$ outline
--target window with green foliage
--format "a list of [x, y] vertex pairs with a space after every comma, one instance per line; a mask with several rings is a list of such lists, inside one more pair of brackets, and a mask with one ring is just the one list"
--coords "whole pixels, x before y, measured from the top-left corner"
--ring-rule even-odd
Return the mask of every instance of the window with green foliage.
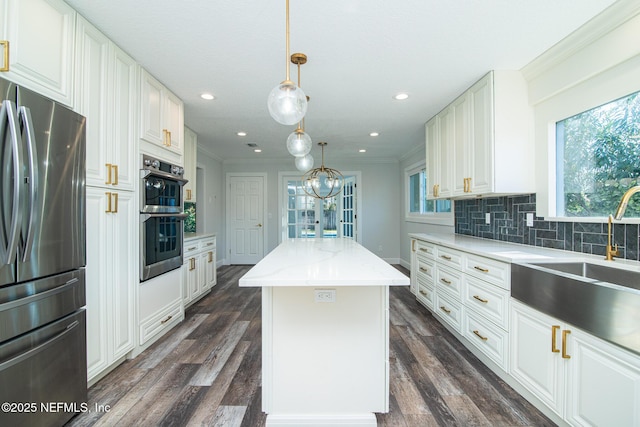
[[[640, 184], [640, 91], [630, 95], [563, 120], [556, 123], [556, 138], [557, 216], [568, 217], [606, 217], [614, 212], [623, 194], [628, 188]], [[629, 203], [625, 217], [640, 217], [640, 197], [633, 197]]]
[[439, 214], [443, 214], [447, 216], [451, 216], [451, 200], [428, 200], [426, 196], [426, 174], [425, 161], [421, 163], [405, 170], [407, 193], [407, 215], [408, 219], [425, 218]]

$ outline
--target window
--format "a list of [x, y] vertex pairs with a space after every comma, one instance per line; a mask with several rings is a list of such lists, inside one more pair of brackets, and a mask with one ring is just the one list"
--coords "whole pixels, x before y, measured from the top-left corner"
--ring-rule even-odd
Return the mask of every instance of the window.
[[407, 221], [446, 223], [453, 224], [452, 208], [450, 200], [430, 200], [426, 198], [427, 190], [425, 161], [405, 169], [406, 201], [407, 201], [406, 216]]
[[[561, 217], [606, 217], [614, 212], [624, 192], [630, 187], [640, 184], [640, 91], [630, 95], [573, 116], [556, 123], [556, 199], [557, 215]], [[640, 197], [634, 197], [629, 203], [625, 217], [640, 217]]]

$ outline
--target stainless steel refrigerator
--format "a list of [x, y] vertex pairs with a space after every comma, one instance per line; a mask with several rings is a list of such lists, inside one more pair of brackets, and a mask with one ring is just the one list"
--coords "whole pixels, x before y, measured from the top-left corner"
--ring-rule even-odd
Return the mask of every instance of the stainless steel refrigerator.
[[0, 187], [0, 386], [0, 425], [61, 426], [77, 412], [87, 410], [85, 297], [85, 118], [49, 99], [0, 78], [1, 113], [0, 118], [1, 164]]

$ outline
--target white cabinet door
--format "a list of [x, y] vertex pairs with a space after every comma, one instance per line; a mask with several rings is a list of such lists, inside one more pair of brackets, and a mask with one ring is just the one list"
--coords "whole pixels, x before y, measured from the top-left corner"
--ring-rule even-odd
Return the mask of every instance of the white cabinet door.
[[107, 96], [109, 39], [83, 18], [79, 15], [77, 26], [76, 56], [78, 60], [76, 66], [75, 110], [87, 118], [86, 127], [86, 185], [105, 186], [113, 179], [107, 180], [107, 175], [111, 175], [113, 171], [108, 164], [112, 163], [111, 156], [111, 148], [107, 142], [107, 116], [109, 112], [107, 105]]
[[134, 347], [134, 303], [137, 272], [134, 268], [137, 255], [136, 240], [131, 238], [134, 233], [136, 208], [134, 200], [134, 193], [129, 192], [111, 193], [102, 188], [87, 187], [86, 195], [87, 217], [87, 257], [86, 275], [87, 283], [87, 335], [88, 379], [91, 380], [112, 363], [129, 352]]
[[108, 227], [108, 219], [105, 213], [106, 207], [106, 198], [103, 190], [88, 188], [86, 192], [86, 228], [91, 231], [87, 233], [86, 242], [87, 246], [86, 255], [86, 329], [87, 351], [87, 374], [89, 381], [108, 367], [108, 344], [107, 333], [109, 322], [108, 293], [109, 289], [106, 282], [110, 265], [107, 245]]
[[76, 12], [62, 0], [5, 0], [5, 10], [4, 19], [0, 28], [0, 37], [9, 42], [9, 70], [0, 74], [14, 82], [69, 106], [73, 106], [74, 42]]
[[138, 281], [137, 260], [139, 256], [136, 241], [132, 236], [136, 236], [135, 219], [137, 219], [137, 206], [134, 199], [135, 193], [131, 192], [118, 192], [116, 205], [112, 207], [113, 213], [104, 215], [109, 215], [111, 222], [111, 230], [104, 240], [111, 242], [109, 266], [111, 273], [106, 284], [111, 292], [109, 302], [111, 309], [110, 325], [111, 355], [110, 363], [127, 354], [134, 346], [134, 327], [136, 323], [134, 316], [135, 288]]
[[141, 130], [140, 137], [151, 143], [162, 146], [166, 146], [166, 136], [163, 125], [163, 99], [162, 95], [163, 85], [144, 70], [141, 70]]
[[140, 138], [156, 146], [160, 147], [180, 156], [183, 154], [184, 124], [183, 102], [168, 90], [165, 86], [143, 69], [141, 73], [141, 111]]
[[447, 198], [452, 196], [453, 160], [453, 153], [450, 141], [455, 131], [454, 127], [455, 113], [453, 109], [447, 109], [440, 114], [439, 135], [438, 147], [439, 155], [439, 179], [438, 198]]
[[479, 194], [493, 191], [494, 149], [494, 120], [493, 105], [494, 101], [493, 92], [493, 75], [489, 74], [471, 87], [468, 93], [469, 98], [470, 118], [469, 125], [470, 136], [468, 153], [469, 157], [469, 192]]
[[512, 300], [511, 321], [511, 375], [538, 397], [550, 408], [559, 415], [563, 416], [564, 388], [564, 368], [563, 364], [567, 359], [561, 358], [560, 339], [562, 324], [558, 323], [552, 318]]
[[184, 201], [194, 203], [196, 200], [196, 181], [197, 159], [197, 134], [190, 129], [186, 127], [184, 129], [184, 173], [183, 178], [188, 180], [184, 187]]
[[571, 347], [568, 373], [566, 419], [570, 424], [578, 426], [619, 426], [631, 427], [640, 425], [640, 362], [638, 357], [614, 345], [610, 344], [578, 330], [571, 330]]
[[430, 199], [436, 198], [437, 190], [437, 186], [439, 183], [439, 166], [440, 162], [439, 155], [439, 117], [437, 116], [428, 121], [425, 127], [426, 141], [426, 163], [427, 185], [427, 197]]
[[138, 109], [138, 66], [133, 59], [111, 42], [109, 53], [109, 62], [108, 99], [109, 109], [107, 130], [108, 134], [108, 144], [111, 149], [110, 163], [116, 167], [113, 172], [112, 181], [118, 188], [134, 191], [139, 182], [138, 173], [138, 148], [136, 135], [137, 131]]
[[470, 166], [471, 165], [472, 149], [470, 142], [469, 127], [469, 97], [465, 94], [454, 101], [450, 107], [453, 111], [453, 126], [451, 138], [453, 142], [451, 149], [452, 154], [453, 172], [453, 183], [452, 183], [454, 195], [459, 195], [463, 196], [469, 191], [467, 185], [468, 179], [471, 175]]
[[211, 250], [204, 253], [204, 271], [205, 275], [204, 288], [206, 290], [211, 288], [215, 285], [217, 281], [216, 262], [216, 250]]

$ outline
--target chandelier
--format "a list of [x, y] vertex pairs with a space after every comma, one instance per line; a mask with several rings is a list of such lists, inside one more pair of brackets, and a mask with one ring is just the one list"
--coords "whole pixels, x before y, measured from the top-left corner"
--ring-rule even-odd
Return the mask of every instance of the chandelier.
[[307, 99], [304, 93], [290, 78], [290, 70], [289, 57], [290, 53], [289, 30], [289, 0], [286, 0], [286, 78], [270, 92], [267, 103], [269, 111], [273, 119], [279, 123], [285, 125], [293, 125], [300, 122], [306, 113], [307, 109]]
[[324, 164], [324, 147], [328, 144], [325, 142], [318, 142], [322, 150], [322, 162], [320, 167], [312, 169], [305, 173], [302, 179], [302, 187], [305, 193], [313, 198], [324, 199], [337, 195], [341, 192], [344, 185], [344, 176], [338, 170], [326, 167]]

